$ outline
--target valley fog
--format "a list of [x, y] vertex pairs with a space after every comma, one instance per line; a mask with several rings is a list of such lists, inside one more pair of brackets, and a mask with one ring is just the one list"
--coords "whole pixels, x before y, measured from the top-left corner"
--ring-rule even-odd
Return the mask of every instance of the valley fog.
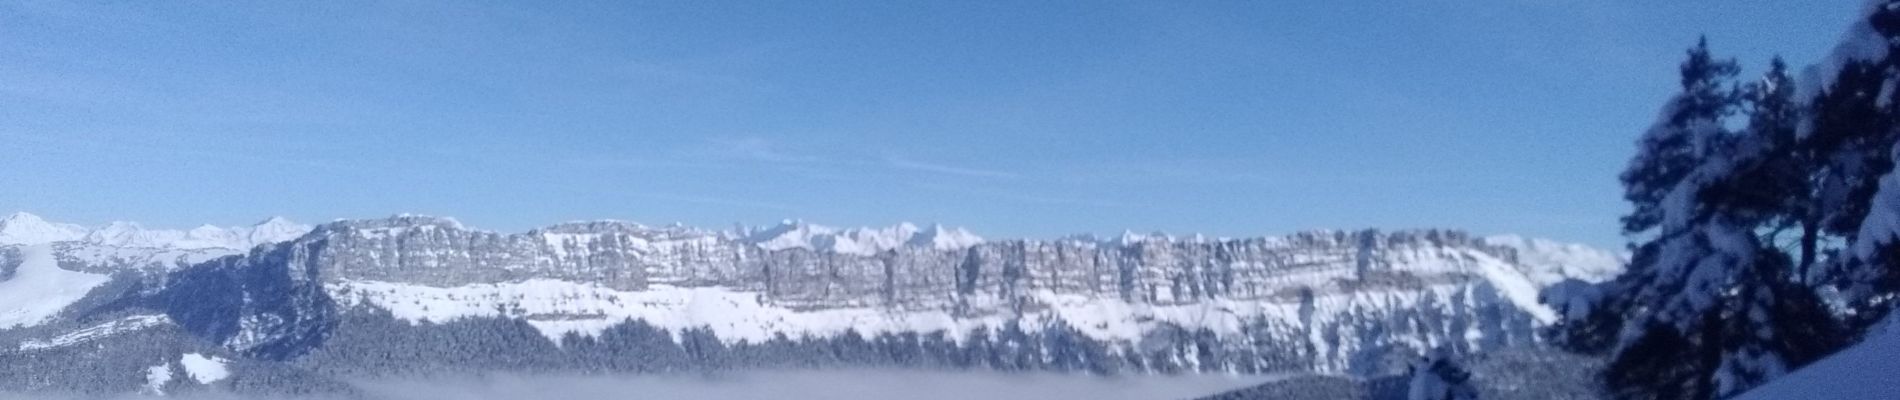
[[[1065, 398], [1119, 400], [1192, 398], [1267, 382], [1277, 377], [1260, 375], [1097, 376], [1037, 373], [1016, 373], [862, 370], [730, 372], [713, 374], [585, 376], [575, 375], [526, 375], [504, 374], [410, 380], [373, 380], [352, 382], [370, 399], [457, 400], [491, 400], [536, 398], [585, 400], [638, 398], [714, 400], [770, 399], [836, 399], [840, 400], [899, 399], [977, 399], [1000, 400]], [[206, 400], [241, 399], [287, 400], [323, 400], [348, 398], [341, 396], [267, 396], [221, 393], [179, 394], [161, 397]], [[0, 400], [93, 398], [79, 395], [55, 396], [36, 394], [0, 394]], [[126, 395], [111, 399], [162, 398], [154, 396]]]

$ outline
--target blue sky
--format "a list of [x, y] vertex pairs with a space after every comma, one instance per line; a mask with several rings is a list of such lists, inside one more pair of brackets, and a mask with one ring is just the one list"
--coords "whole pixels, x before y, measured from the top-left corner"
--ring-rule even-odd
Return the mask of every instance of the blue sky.
[[1825, 53], [1853, 17], [1856, 1], [1475, 0], [1471, 1], [921, 2], [273, 2], [236, 7], [224, 2], [0, 2], [0, 200], [0, 211], [25, 210], [56, 220], [93, 224], [126, 218], [160, 226], [240, 225], [275, 214], [311, 222], [409, 212], [450, 215], [477, 227], [513, 232], [563, 220], [609, 218], [715, 227], [772, 223], [789, 216], [839, 226], [943, 221], [992, 237], [1037, 237], [1132, 230], [1231, 236], [1273, 234], [1311, 228], [1448, 227], [1618, 245], [1615, 217], [1625, 209], [1614, 177], [1673, 86], [1682, 50], [1705, 32], [1718, 53], [1740, 58], [1751, 74], [1776, 53], [1801, 66]]

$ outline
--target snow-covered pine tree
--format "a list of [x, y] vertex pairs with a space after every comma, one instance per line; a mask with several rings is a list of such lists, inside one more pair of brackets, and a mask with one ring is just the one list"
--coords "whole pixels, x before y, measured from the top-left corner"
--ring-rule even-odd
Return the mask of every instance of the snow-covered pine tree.
[[[1718, 60], [1709, 52], [1706, 37], [1688, 50], [1686, 59], [1679, 67], [1681, 91], [1665, 104], [1657, 122], [1639, 140], [1637, 153], [1619, 177], [1626, 189], [1625, 197], [1633, 206], [1632, 212], [1621, 218], [1626, 235], [1652, 234], [1663, 221], [1664, 199], [1707, 158], [1706, 152], [1718, 142], [1730, 136], [1723, 120], [1737, 108], [1735, 92], [1729, 80], [1739, 71], [1733, 60]], [[1632, 289], [1624, 286], [1641, 280], [1619, 279], [1594, 286], [1577, 283], [1554, 298], [1544, 299], [1567, 315], [1550, 330], [1551, 342], [1579, 352], [1598, 354], [1619, 346], [1618, 337], [1626, 322], [1637, 316], [1625, 315], [1644, 302], [1619, 295]], [[1636, 247], [1625, 277], [1643, 275], [1647, 267], [1657, 263], [1659, 246]]]
[[[1651, 238], [1638, 245], [1627, 274], [1593, 289], [1591, 299], [1614, 299], [1591, 306], [1564, 305], [1568, 320], [1558, 326], [1570, 332], [1557, 336], [1576, 340], [1564, 344], [1585, 350], [1608, 349], [1612, 361], [1603, 379], [1615, 397], [1633, 399], [1711, 399], [1735, 394], [1815, 359], [1838, 347], [1839, 327], [1813, 290], [1795, 280], [1791, 258], [1772, 243], [1780, 225], [1800, 217], [1788, 198], [1799, 198], [1802, 165], [1791, 158], [1796, 146], [1791, 121], [1800, 119], [1787, 90], [1779, 89], [1790, 81], [1779, 63], [1749, 91], [1749, 128], [1735, 133], [1726, 128], [1720, 109], [1740, 106], [1734, 103], [1706, 105], [1716, 110], [1699, 113], [1683, 111], [1699, 93], [1711, 92], [1703, 75], [1731, 74], [1732, 68], [1696, 68], [1709, 60], [1705, 41], [1692, 49], [1682, 71], [1685, 93], [1666, 108], [1664, 123], [1647, 133], [1630, 171], [1669, 171], [1679, 166], [1654, 164], [1692, 159], [1695, 163], [1682, 174], [1625, 174], [1635, 211], [1624, 221], [1631, 234], [1644, 233]], [[1666, 142], [1687, 144], [1687, 149], [1654, 146]], [[1636, 196], [1661, 189], [1658, 197]], [[1615, 340], [1604, 337], [1615, 331]]]
[[[1846, 280], [1848, 284], [1846, 292], [1856, 300], [1855, 308], [1859, 313], [1853, 319], [1856, 327], [1865, 327], [1883, 319], [1891, 313], [1900, 297], [1900, 174], [1890, 170], [1880, 181], [1878, 191], [1873, 197], [1869, 215], [1864, 219], [1856, 236], [1857, 240], [1849, 250], [1844, 263], [1848, 265]], [[1900, 152], [1899, 146], [1894, 151]]]
[[[1753, 148], [1737, 149], [1742, 153], [1761, 154], [1746, 176], [1730, 179], [1728, 184], [1709, 189], [1713, 194], [1726, 198], [1735, 212], [1754, 213], [1768, 221], [1766, 243], [1782, 248], [1799, 248], [1794, 268], [1790, 271], [1796, 280], [1805, 281], [1809, 269], [1818, 259], [1822, 230], [1821, 222], [1822, 210], [1815, 201], [1816, 174], [1812, 173], [1816, 155], [1798, 139], [1798, 131], [1805, 120], [1806, 104], [1795, 98], [1796, 83], [1788, 73], [1787, 64], [1779, 57], [1775, 57], [1762, 77], [1742, 90], [1743, 107], [1748, 117], [1747, 135]], [[1789, 230], [1795, 233], [1784, 236]]]
[[1671, 190], [1698, 165], [1705, 156], [1698, 150], [1712, 147], [1706, 141], [1724, 138], [1724, 119], [1736, 110], [1736, 93], [1730, 82], [1739, 70], [1734, 60], [1718, 60], [1709, 52], [1706, 37], [1688, 51], [1688, 58], [1680, 66], [1681, 92], [1665, 106], [1661, 121], [1640, 138], [1638, 154], [1619, 177], [1626, 189], [1625, 198], [1635, 206], [1633, 211], [1623, 218], [1624, 232], [1637, 233], [1653, 230], [1661, 221], [1661, 203]]
[[1408, 400], [1474, 400], [1478, 398], [1478, 393], [1472, 381], [1472, 374], [1453, 356], [1451, 351], [1442, 348], [1428, 352], [1409, 368], [1410, 379], [1407, 392]]
[[1892, 215], [1900, 204], [1886, 198], [1900, 196], [1886, 193], [1899, 184], [1881, 181], [1894, 170], [1894, 143], [1900, 140], [1896, 127], [1897, 107], [1895, 86], [1900, 67], [1894, 56], [1900, 53], [1900, 0], [1869, 2], [1869, 16], [1842, 44], [1835, 58], [1825, 65], [1833, 77], [1815, 100], [1811, 130], [1802, 141], [1810, 142], [1817, 159], [1817, 203], [1824, 211], [1822, 221], [1824, 229], [1844, 244], [1841, 254], [1831, 260], [1828, 281], [1841, 289], [1848, 304], [1850, 327], [1857, 333], [1885, 317], [1896, 305], [1893, 300], [1900, 289], [1900, 249], [1896, 249], [1890, 236]]

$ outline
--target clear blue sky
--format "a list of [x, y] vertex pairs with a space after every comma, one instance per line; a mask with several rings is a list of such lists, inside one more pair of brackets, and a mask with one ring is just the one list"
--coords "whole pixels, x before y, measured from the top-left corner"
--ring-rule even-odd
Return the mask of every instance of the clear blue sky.
[[277, 214], [308, 222], [409, 212], [455, 216], [476, 227], [514, 232], [562, 220], [607, 218], [720, 227], [794, 217], [834, 225], [882, 225], [908, 220], [965, 226], [988, 237], [1036, 237], [1129, 230], [1233, 236], [1271, 234], [1311, 228], [1458, 227], [1481, 233], [1511, 232], [1611, 246], [1621, 244], [1614, 220], [1624, 209], [1615, 180], [1637, 137], [1672, 90], [1682, 50], [1705, 32], [1718, 53], [1740, 58], [1752, 74], [1776, 52], [1800, 66], [1825, 54], [1852, 18], [1859, 1], [1767, 1], [1501, 0], [1353, 1], [1033, 2], [950, 1], [636, 2], [629, 1], [493, 2], [10, 2], [0, 3], [0, 211], [25, 210], [56, 220], [93, 224], [125, 218], [159, 226], [239, 225]]

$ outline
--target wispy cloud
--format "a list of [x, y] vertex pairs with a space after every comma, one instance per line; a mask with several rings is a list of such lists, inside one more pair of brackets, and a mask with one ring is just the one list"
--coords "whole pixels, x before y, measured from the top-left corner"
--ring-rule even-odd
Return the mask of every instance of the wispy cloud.
[[796, 151], [768, 138], [753, 136], [732, 138], [719, 138], [708, 140], [706, 148], [682, 153], [687, 157], [702, 157], [709, 156], [720, 159], [736, 160], [801, 168], [810, 173], [835, 177], [843, 175], [882, 171], [902, 171], [983, 178], [1017, 178], [1022, 175], [1013, 172], [965, 166], [920, 161], [906, 157], [890, 154], [876, 159], [848, 153], [827, 155]]
[[0, 140], [47, 153], [70, 154], [79, 157], [95, 157], [101, 154], [110, 154], [116, 157], [142, 157], [164, 162], [174, 162], [180, 159], [220, 159], [249, 164], [269, 164], [344, 172], [368, 173], [377, 171], [367, 167], [330, 159], [282, 154], [262, 155], [250, 153], [206, 150], [188, 145], [151, 140], [146, 136], [127, 134], [113, 135], [113, 140], [107, 140], [99, 135], [62, 135], [38, 133], [25, 134], [0, 128]]
[[565, 162], [588, 167], [621, 168], [668, 168], [686, 170], [722, 171], [755, 175], [773, 175], [850, 184], [873, 184], [894, 180], [916, 180], [920, 174], [990, 179], [1013, 179], [1026, 177], [1016, 172], [921, 161], [894, 154], [874, 156], [855, 148], [825, 148], [821, 151], [809, 146], [800, 146], [758, 136], [711, 138], [681, 145], [673, 150], [639, 157], [587, 155], [569, 158]]
[[805, 164], [823, 164], [832, 162], [818, 157], [807, 155], [790, 153], [783, 149], [774, 141], [761, 137], [752, 136], [735, 138], [717, 138], [709, 141], [713, 155], [719, 156], [723, 158], [735, 158], [752, 161], [772, 163]]
[[1019, 174], [1012, 172], [942, 164], [923, 162], [892, 155], [888, 155], [883, 159], [887, 166], [899, 169], [961, 176], [985, 178], [1018, 178]]
[[1049, 205], [1080, 206], [1102, 208], [1125, 207], [1130, 204], [1106, 199], [1048, 195], [1039, 193], [1014, 192], [930, 182], [914, 182], [909, 185], [919, 189], [949, 193], [965, 196], [979, 196], [1020, 203]]
[[798, 211], [798, 209], [788, 205], [776, 203], [729, 199], [716, 197], [665, 193], [641, 193], [634, 196], [649, 199], [706, 205], [727, 206], [776, 210], [781, 211]]

